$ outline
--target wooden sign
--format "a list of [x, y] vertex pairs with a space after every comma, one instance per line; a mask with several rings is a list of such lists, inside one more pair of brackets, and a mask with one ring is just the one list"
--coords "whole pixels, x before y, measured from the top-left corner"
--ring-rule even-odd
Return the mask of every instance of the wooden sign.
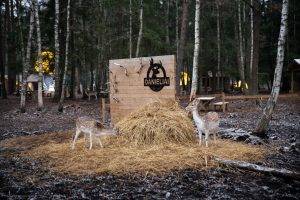
[[175, 85], [175, 55], [168, 55], [166, 56], [144, 57], [138, 58], [126, 59], [110, 60], [109, 63], [110, 99], [111, 120], [113, 124], [117, 123], [121, 119], [135, 110], [149, 103], [159, 99], [175, 99], [176, 88]]

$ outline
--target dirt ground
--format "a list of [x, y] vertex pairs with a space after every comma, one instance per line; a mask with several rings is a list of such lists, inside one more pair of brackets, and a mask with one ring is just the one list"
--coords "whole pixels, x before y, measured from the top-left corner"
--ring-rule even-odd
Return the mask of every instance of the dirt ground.
[[[272, 175], [240, 170], [221, 166], [217, 168], [200, 170], [190, 169], [170, 172], [166, 174], [157, 176], [144, 176], [135, 174], [115, 175], [110, 174], [100, 175], [90, 174], [74, 176], [50, 172], [48, 167], [39, 160], [27, 159], [17, 156], [20, 149], [8, 150], [0, 146], [0, 199], [167, 199], [292, 199], [300, 199], [300, 181], [296, 179], [276, 177]], [[36, 103], [32, 100], [27, 103], [27, 113], [19, 113], [19, 97], [9, 97], [8, 101], [0, 99], [0, 140], [22, 136], [43, 134], [75, 128], [75, 119], [79, 116], [86, 115], [101, 120], [101, 100], [93, 101], [81, 100], [76, 102], [71, 100], [65, 102], [66, 109], [64, 113], [58, 113], [56, 104], [49, 98], [44, 98], [45, 108], [42, 112], [36, 111]], [[288, 169], [300, 173], [300, 97], [280, 97], [274, 112], [264, 145], [274, 151], [264, 162], [256, 164], [272, 167]], [[221, 120], [220, 127], [224, 129], [234, 128], [252, 131], [262, 111], [255, 100], [231, 100], [228, 112], [219, 112]], [[182, 100], [181, 105], [186, 106], [188, 101]]]

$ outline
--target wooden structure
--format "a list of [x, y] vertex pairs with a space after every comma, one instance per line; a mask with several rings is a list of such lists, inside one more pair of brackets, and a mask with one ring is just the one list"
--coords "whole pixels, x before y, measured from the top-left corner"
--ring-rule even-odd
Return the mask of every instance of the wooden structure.
[[293, 93], [295, 93], [300, 92], [300, 59], [294, 59], [292, 63], [289, 64], [288, 69], [288, 70], [291, 74], [291, 88], [290, 92]]
[[198, 110], [204, 110], [206, 112], [208, 110], [209, 104], [216, 98], [214, 97], [197, 97], [199, 98], [195, 98], [199, 101], [198, 106]]
[[227, 109], [228, 111], [228, 106], [229, 102], [225, 102], [225, 94], [223, 91], [221, 94], [221, 101], [217, 102], [216, 102], [212, 105], [214, 105], [214, 109], [216, 112], [217, 108], [221, 108], [220, 109], [222, 108], [222, 110], [224, 113]]
[[174, 55], [169, 55], [165, 56], [146, 57], [127, 59], [109, 60], [109, 74], [110, 96], [110, 100], [111, 120], [113, 124], [117, 123], [121, 119], [135, 110], [140, 108], [146, 104], [161, 99], [171, 99], [175, 100], [176, 89], [175, 84], [175, 66], [176, 64]]

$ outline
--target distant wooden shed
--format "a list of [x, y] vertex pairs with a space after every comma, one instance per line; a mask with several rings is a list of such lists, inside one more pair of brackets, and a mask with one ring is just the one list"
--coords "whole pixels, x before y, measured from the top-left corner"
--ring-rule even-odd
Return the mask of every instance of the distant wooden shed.
[[38, 74], [30, 74], [27, 78], [26, 80], [28, 89], [32, 91], [38, 90], [38, 84], [39, 78]]
[[293, 93], [295, 93], [300, 92], [300, 59], [295, 59], [289, 64], [288, 69], [289, 73], [290, 71], [291, 77], [291, 88], [290, 92]]

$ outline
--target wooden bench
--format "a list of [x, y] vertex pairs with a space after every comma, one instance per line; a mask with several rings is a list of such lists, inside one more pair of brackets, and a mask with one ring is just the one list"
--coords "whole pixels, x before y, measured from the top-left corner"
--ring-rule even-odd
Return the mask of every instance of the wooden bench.
[[223, 109], [223, 113], [225, 110], [228, 110], [228, 106], [229, 102], [221, 102], [223, 101], [219, 102], [213, 103], [214, 109], [216, 112], [217, 108]]
[[214, 109], [216, 112], [217, 108], [223, 109], [222, 110], [224, 113], [227, 109], [228, 111], [228, 106], [229, 102], [225, 102], [225, 94], [226, 93], [222, 92], [221, 97], [221, 101], [213, 103]]

